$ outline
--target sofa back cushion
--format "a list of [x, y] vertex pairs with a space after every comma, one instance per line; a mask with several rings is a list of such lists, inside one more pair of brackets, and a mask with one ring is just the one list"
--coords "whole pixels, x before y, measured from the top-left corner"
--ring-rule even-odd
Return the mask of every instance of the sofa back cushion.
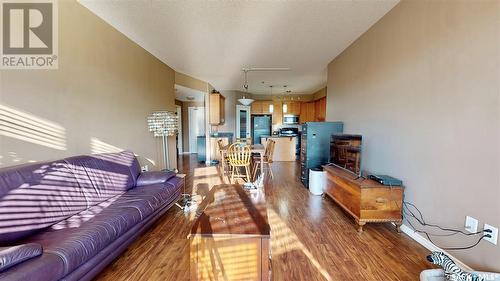
[[112, 153], [73, 157], [57, 161], [17, 166], [0, 169], [0, 246], [10, 244], [67, 218], [103, 201], [120, 194], [135, 186], [140, 169], [139, 163], [132, 152], [125, 151], [120, 153]]
[[133, 153], [128, 151], [117, 153], [112, 153], [98, 154], [87, 156], [77, 156], [65, 159], [73, 173], [78, 183], [83, 190], [90, 206], [94, 205], [115, 196], [119, 195], [132, 188], [136, 185], [137, 179], [140, 172], [140, 167], [138, 162]]
[[72, 171], [64, 161], [55, 161], [5, 168], [0, 170], [0, 245], [7, 245], [13, 242], [60, 221], [85, 209], [87, 205], [83, 191], [79, 187], [78, 183]]

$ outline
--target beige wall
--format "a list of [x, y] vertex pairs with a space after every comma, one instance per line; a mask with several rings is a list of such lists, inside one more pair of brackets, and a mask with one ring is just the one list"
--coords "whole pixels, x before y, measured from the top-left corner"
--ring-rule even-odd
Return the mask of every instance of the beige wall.
[[[15, 131], [11, 136], [0, 136], [0, 160], [2, 166], [26, 162], [60, 158], [68, 156], [117, 149], [115, 148], [129, 149], [140, 155], [141, 164], [149, 164], [150, 168], [162, 168], [162, 153], [160, 140], [154, 138], [147, 128], [146, 116], [154, 110], [175, 110], [174, 101], [174, 71], [120, 33], [75, 1], [59, 1], [59, 70], [12, 70], [0, 72], [0, 99], [1, 109], [6, 115], [22, 114], [29, 124], [26, 128]], [[175, 141], [171, 137], [170, 146], [171, 155], [175, 155]], [[21, 124], [20, 117], [14, 117], [16, 126]], [[176, 158], [171, 156], [171, 164], [176, 164]], [[23, 130], [29, 133], [23, 136]]]
[[[364, 141], [362, 168], [373, 172], [391, 175], [402, 179], [406, 185], [405, 198], [419, 207], [428, 221], [450, 227], [462, 228], [466, 214], [479, 219], [481, 227], [485, 222], [500, 227], [500, 152], [499, 125], [500, 109], [499, 105], [500, 65], [500, 10], [500, 1], [403, 1], [398, 5], [333, 61], [328, 66], [328, 97], [327, 120], [344, 120], [346, 132], [363, 134]], [[486, 269], [500, 271], [500, 247], [484, 241], [471, 251], [450, 252], [475, 269]], [[478, 237], [468, 238], [458, 235], [434, 240], [443, 246], [472, 245]]]
[[179, 72], [175, 72], [175, 83], [182, 86], [204, 92], [210, 91], [214, 88], [209, 89], [211, 86], [206, 82], [190, 76]]

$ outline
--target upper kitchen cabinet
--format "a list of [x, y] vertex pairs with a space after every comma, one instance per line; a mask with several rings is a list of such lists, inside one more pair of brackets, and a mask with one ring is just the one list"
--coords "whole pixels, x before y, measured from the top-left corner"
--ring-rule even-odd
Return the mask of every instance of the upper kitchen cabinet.
[[315, 117], [316, 115], [315, 121], [323, 122], [326, 118], [326, 96], [315, 101]]
[[274, 112], [274, 108], [273, 101], [264, 101], [260, 102], [262, 103], [262, 114], [269, 114], [273, 113], [271, 111], [271, 105], [273, 105], [273, 110]]
[[261, 114], [262, 110], [262, 102], [260, 101], [254, 101], [251, 105], [251, 114]]
[[251, 105], [251, 114], [271, 114], [271, 105], [274, 103], [271, 101], [254, 101]]
[[300, 123], [311, 122], [316, 121], [316, 109], [315, 102], [304, 102], [301, 104]]
[[300, 102], [290, 101], [284, 101], [283, 104], [283, 114], [286, 115], [300, 115], [301, 109], [301, 104]]
[[273, 125], [281, 125], [283, 121], [282, 102], [278, 101], [274, 101], [273, 103], [272, 122]]
[[209, 95], [210, 108], [209, 121], [211, 125], [219, 125], [224, 124], [225, 120], [225, 97], [219, 93], [213, 93]]

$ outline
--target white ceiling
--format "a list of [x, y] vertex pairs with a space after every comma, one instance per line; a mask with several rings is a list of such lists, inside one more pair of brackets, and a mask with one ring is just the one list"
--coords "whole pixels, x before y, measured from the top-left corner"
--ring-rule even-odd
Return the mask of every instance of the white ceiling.
[[175, 90], [175, 95], [177, 100], [184, 101], [204, 101], [204, 92], [189, 88], [180, 85], [174, 84]]
[[292, 71], [282, 72], [251, 72], [248, 77], [251, 93], [269, 93], [269, 85], [275, 85], [275, 92], [282, 90], [282, 85], [287, 84], [293, 92], [310, 93], [326, 85], [327, 64], [397, 4], [400, 0], [344, 0], [322, 1], [199, 1], [126, 0], [122, 1], [106, 0], [79, 0], [82, 4], [175, 70], [209, 82], [218, 90], [241, 90], [243, 83], [242, 67], [289, 67]]

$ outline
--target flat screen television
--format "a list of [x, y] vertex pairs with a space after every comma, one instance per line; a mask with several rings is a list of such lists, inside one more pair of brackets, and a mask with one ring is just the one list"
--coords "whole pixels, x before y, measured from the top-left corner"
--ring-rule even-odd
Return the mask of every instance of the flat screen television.
[[346, 170], [359, 176], [361, 175], [361, 151], [362, 137], [361, 135], [343, 134], [334, 134], [331, 136], [330, 151], [330, 163], [336, 166]]

